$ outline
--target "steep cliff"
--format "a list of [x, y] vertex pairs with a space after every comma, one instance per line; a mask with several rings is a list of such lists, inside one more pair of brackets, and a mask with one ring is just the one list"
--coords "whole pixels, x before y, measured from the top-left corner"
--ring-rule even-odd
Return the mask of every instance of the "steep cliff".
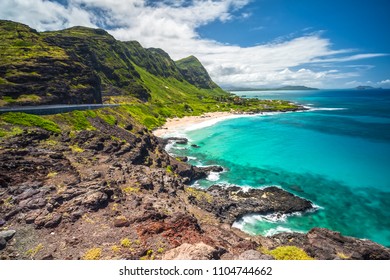
[[[228, 96], [212, 81], [199, 61], [192, 57], [192, 63], [174, 62], [164, 50], [152, 48], [145, 49], [137, 41], [127, 42], [118, 41], [104, 30], [81, 27], [73, 27], [65, 30], [39, 33], [25, 25], [9, 21], [0, 21], [0, 106], [51, 104], [69, 104], [100, 103], [104, 100], [111, 102], [152, 102], [166, 92], [168, 87], [173, 89], [167, 94], [173, 98], [178, 97], [183, 101], [195, 94], [211, 97], [216, 94]], [[189, 96], [183, 96], [179, 91]], [[151, 76], [145, 78], [145, 74]]]

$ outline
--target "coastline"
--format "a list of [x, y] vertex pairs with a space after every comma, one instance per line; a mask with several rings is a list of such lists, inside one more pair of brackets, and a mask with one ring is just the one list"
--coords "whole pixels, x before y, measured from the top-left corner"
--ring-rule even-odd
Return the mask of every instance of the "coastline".
[[270, 115], [282, 113], [286, 113], [288, 112], [276, 111], [274, 112], [248, 113], [239, 112], [213, 112], [205, 113], [199, 116], [187, 116], [180, 118], [176, 117], [176, 118], [167, 119], [167, 122], [163, 126], [156, 129], [151, 132], [157, 137], [161, 137], [162, 138], [170, 136], [183, 136], [184, 131], [189, 131], [211, 126], [217, 123], [225, 120], [238, 118]]
[[153, 130], [153, 134], [158, 137], [162, 137], [175, 134], [184, 131], [186, 131], [215, 124], [216, 123], [227, 119], [236, 118], [244, 116], [249, 114], [227, 112], [212, 112], [208, 113], [205, 113], [199, 116], [187, 116], [180, 118], [176, 117], [176, 118], [167, 119], [166, 123], [163, 126]]

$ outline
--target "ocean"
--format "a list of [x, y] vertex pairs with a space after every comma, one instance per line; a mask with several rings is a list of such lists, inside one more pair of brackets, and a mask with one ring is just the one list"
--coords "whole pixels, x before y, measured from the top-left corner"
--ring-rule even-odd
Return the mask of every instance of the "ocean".
[[[196, 182], [196, 186], [206, 188], [213, 184], [231, 184], [246, 187], [261, 188], [266, 186], [275, 185], [304, 198], [311, 200], [316, 206], [316, 211], [291, 215], [247, 215], [232, 225], [252, 234], [271, 235], [281, 232], [306, 232], [314, 227], [323, 227], [340, 232], [344, 235], [370, 239], [383, 245], [390, 246], [390, 90], [319, 90], [317, 91], [257, 91], [235, 92], [235, 94], [247, 97], [290, 100], [309, 107], [310, 111], [287, 113], [275, 113], [224, 120], [209, 126], [192, 128], [184, 133], [190, 141], [188, 145], [174, 145], [169, 148], [169, 152], [176, 155], [188, 156], [191, 164], [202, 166], [209, 165], [221, 165], [226, 169], [222, 174], [212, 173], [207, 179]], [[191, 147], [195, 143], [199, 148]]]

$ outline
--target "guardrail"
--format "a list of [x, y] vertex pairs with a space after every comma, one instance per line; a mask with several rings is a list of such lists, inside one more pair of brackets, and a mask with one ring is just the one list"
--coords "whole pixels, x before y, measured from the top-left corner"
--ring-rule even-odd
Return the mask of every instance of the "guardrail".
[[90, 110], [102, 108], [107, 107], [114, 107], [121, 106], [118, 104], [82, 104], [80, 105], [51, 105], [29, 106], [25, 106], [5, 108], [0, 108], [0, 114], [10, 112], [21, 112], [30, 114], [43, 115], [47, 115], [63, 113], [70, 112], [76, 110]]

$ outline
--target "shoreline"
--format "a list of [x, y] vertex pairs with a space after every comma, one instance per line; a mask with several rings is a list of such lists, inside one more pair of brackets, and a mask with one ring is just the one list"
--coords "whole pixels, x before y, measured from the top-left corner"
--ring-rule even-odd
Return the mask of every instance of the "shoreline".
[[169, 136], [184, 136], [183, 132], [199, 129], [206, 127], [211, 126], [217, 123], [225, 120], [246, 117], [250, 117], [271, 115], [283, 113], [299, 112], [311, 110], [306, 107], [302, 107], [297, 110], [285, 111], [259, 112], [260, 113], [248, 112], [210, 112], [197, 116], [185, 116], [181, 118], [177, 117], [173, 118], [169, 118], [164, 125], [153, 130], [152, 132], [154, 136], [162, 138]]
[[177, 117], [168, 119], [164, 125], [152, 131], [154, 136], [163, 138], [169, 136], [184, 136], [183, 132], [199, 129], [206, 127], [211, 126], [217, 123], [225, 120], [239, 118], [272, 115], [282, 113], [293, 112], [297, 111], [275, 111], [273, 112], [263, 112], [259, 113], [247, 112], [249, 113], [241, 112], [213, 112], [205, 113], [199, 116], [187, 116], [180, 118]]
[[247, 115], [249, 114], [226, 112], [211, 112], [209, 113], [205, 113], [199, 116], [187, 116], [180, 118], [177, 117], [168, 119], [164, 125], [152, 131], [153, 134], [158, 137], [162, 137], [179, 133], [179, 132], [191, 130], [212, 125], [216, 123], [227, 119], [236, 118]]

